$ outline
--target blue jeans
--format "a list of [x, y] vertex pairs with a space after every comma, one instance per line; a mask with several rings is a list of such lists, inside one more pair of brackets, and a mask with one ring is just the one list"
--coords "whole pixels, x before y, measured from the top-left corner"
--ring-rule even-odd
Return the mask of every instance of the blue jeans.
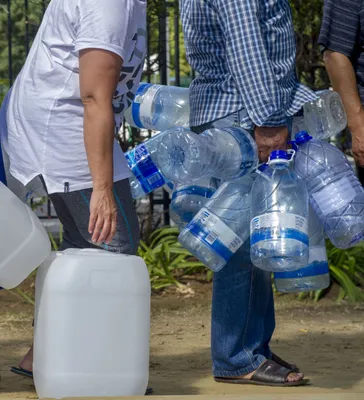
[[[271, 274], [254, 267], [250, 260], [250, 245], [247, 241], [237, 252], [224, 268], [214, 275], [212, 307], [211, 346], [213, 365], [213, 375], [219, 377], [230, 377], [248, 374], [257, 369], [267, 358], [271, 358], [271, 353], [269, 345], [275, 326], [274, 302], [272, 289]], [[213, 127], [218, 128], [240, 125], [240, 119], [244, 110], [207, 124], [192, 129], [197, 133]]]

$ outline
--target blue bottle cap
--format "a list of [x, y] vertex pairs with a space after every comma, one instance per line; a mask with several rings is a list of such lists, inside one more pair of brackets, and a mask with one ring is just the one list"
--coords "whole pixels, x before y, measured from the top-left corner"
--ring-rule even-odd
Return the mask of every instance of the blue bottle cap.
[[276, 160], [287, 160], [287, 162], [290, 158], [287, 152], [283, 150], [276, 150], [270, 153], [269, 161]]
[[312, 139], [312, 138], [307, 131], [300, 131], [302, 132], [298, 132], [295, 136], [295, 143], [299, 145], [300, 144], [302, 144]]

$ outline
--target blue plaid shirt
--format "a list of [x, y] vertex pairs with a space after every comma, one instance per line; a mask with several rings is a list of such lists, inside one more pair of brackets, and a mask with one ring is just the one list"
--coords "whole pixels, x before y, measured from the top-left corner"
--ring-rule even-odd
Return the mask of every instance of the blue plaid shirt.
[[197, 126], [210, 122], [245, 108], [248, 116], [242, 123], [247, 128], [251, 128], [255, 125], [272, 127], [286, 125], [288, 116], [292, 116], [300, 110], [305, 102], [315, 99], [315, 94], [308, 88], [298, 82], [295, 70], [296, 47], [291, 10], [288, 0], [180, 0], [181, 15], [188, 61], [199, 74], [190, 87], [191, 116], [190, 125]]

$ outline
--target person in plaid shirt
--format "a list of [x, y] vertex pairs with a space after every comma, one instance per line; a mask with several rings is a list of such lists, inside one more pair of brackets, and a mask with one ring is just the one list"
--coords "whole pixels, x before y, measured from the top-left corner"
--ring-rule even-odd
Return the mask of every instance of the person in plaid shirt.
[[[312, 91], [298, 82], [295, 69], [296, 46], [291, 11], [288, 0], [180, 0], [181, 15], [188, 61], [198, 74], [190, 86], [190, 125], [196, 133], [215, 127], [240, 126], [251, 132], [257, 142], [260, 160], [266, 161], [271, 151], [286, 148], [289, 135], [289, 125], [291, 117], [302, 109], [303, 104], [316, 98]], [[215, 274], [214, 281], [212, 313], [212, 344], [213, 373], [216, 381], [225, 383], [270, 385], [275, 386], [297, 386], [309, 383], [297, 367], [284, 361], [271, 351], [269, 345], [275, 326], [274, 308], [271, 277], [269, 273], [254, 268], [250, 260], [248, 243], [240, 249], [222, 271]]]

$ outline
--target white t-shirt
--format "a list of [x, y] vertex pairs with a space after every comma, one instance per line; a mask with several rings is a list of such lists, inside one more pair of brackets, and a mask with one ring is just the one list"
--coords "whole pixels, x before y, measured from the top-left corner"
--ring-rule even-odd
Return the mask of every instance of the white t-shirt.
[[[117, 54], [124, 60], [118, 86], [113, 101], [115, 117], [115, 132], [119, 131], [122, 123], [124, 111], [131, 103], [139, 83], [144, 64], [146, 44], [146, 1], [140, 0], [52, 0], [46, 12], [25, 64], [3, 104], [2, 114], [6, 115], [7, 131], [2, 133], [2, 143], [10, 159], [10, 173], [25, 185], [38, 175], [43, 176], [49, 193], [63, 192], [67, 182], [70, 191], [93, 187], [85, 149], [83, 134], [83, 119], [84, 109], [80, 98], [79, 77], [79, 51], [88, 48], [97, 48], [107, 50]], [[119, 145], [115, 139], [114, 152], [114, 182], [132, 176]]]

